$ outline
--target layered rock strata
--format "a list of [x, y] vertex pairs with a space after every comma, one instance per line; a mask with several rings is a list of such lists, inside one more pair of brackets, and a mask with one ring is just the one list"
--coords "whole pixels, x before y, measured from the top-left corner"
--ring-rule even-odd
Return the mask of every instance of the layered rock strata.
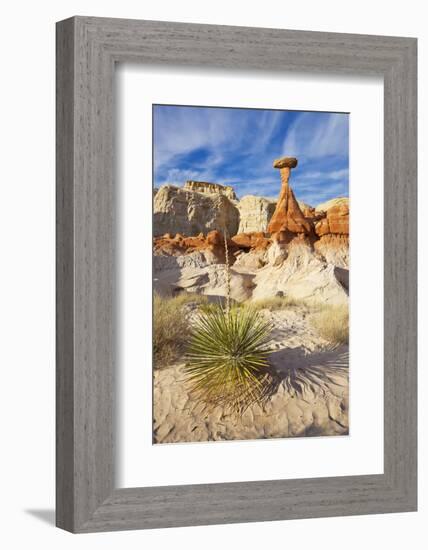
[[276, 201], [262, 197], [251, 195], [246, 195], [237, 204], [240, 216], [240, 220], [238, 233], [246, 233], [266, 231], [269, 223], [274, 213], [276, 205]]
[[349, 206], [346, 204], [338, 204], [328, 209], [325, 216], [315, 223], [315, 231], [318, 236], [329, 235], [327, 234], [345, 235], [349, 235]]
[[221, 194], [227, 197], [232, 200], [238, 200], [234, 190], [232, 186], [226, 186], [216, 183], [204, 182], [191, 180], [187, 180], [183, 187], [186, 190], [194, 191], [207, 194]]
[[315, 207], [315, 211], [318, 212], [326, 212], [331, 208], [335, 206], [341, 205], [345, 205], [349, 207], [349, 198], [345, 197], [336, 197], [338, 198], [331, 199], [325, 202], [319, 204]]
[[154, 198], [154, 213], [153, 217], [154, 235], [159, 236], [172, 231], [186, 235], [196, 235], [214, 230], [222, 231], [226, 230], [228, 235], [237, 235], [239, 224], [239, 211], [233, 202], [223, 193], [206, 194], [169, 185], [160, 187]]
[[[273, 166], [280, 170], [281, 188], [276, 206], [272, 200], [249, 196], [237, 204], [221, 192], [201, 191], [200, 182], [190, 182], [187, 189], [165, 186], [161, 187], [155, 197], [154, 284], [158, 292], [173, 293], [179, 291], [197, 292], [214, 296], [225, 296], [227, 291], [224, 231], [226, 231], [231, 273], [232, 298], [238, 301], [256, 300], [278, 296], [335, 304], [348, 303], [349, 233], [349, 199], [342, 198], [324, 203], [315, 208], [297, 201], [289, 182], [291, 170], [297, 166], [297, 159], [288, 156], [275, 161]], [[239, 229], [262, 226], [262, 231], [239, 231]], [[174, 228], [174, 234], [167, 233], [169, 228]]]
[[[187, 237], [178, 233], [174, 236], [168, 233], [154, 239], [153, 247], [155, 255], [169, 255], [174, 256], [189, 255], [195, 252], [200, 252], [205, 254], [209, 263], [225, 263], [225, 243], [223, 234], [216, 230], [208, 233], [205, 237], [203, 233], [193, 237]], [[231, 260], [233, 263], [233, 254], [240, 248], [232, 239], [228, 239], [228, 248], [231, 255]]]

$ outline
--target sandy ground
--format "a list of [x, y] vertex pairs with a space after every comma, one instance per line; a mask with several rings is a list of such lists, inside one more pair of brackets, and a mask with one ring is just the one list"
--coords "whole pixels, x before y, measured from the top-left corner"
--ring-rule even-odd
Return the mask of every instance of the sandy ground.
[[220, 406], [209, 410], [190, 396], [183, 378], [183, 364], [179, 363], [154, 372], [154, 443], [161, 443], [222, 440], [233, 440], [311, 436], [344, 435], [349, 434], [348, 415], [348, 346], [333, 348], [317, 335], [308, 322], [307, 314], [303, 308], [291, 308], [285, 311], [265, 312], [274, 327], [269, 361], [275, 373], [276, 382], [264, 404], [253, 403], [241, 416], [231, 412]]

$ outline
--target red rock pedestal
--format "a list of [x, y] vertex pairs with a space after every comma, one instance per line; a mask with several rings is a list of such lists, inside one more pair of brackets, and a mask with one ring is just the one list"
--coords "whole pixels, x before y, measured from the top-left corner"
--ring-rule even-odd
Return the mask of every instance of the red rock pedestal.
[[291, 188], [289, 184], [289, 180], [291, 169], [297, 166], [297, 159], [292, 157], [286, 157], [275, 160], [273, 164], [274, 168], [280, 169], [281, 183], [281, 190], [275, 211], [268, 226], [267, 230], [270, 234], [279, 232], [288, 231], [294, 233], [303, 233], [307, 234], [311, 233], [313, 228], [311, 222], [307, 220], [302, 212]]

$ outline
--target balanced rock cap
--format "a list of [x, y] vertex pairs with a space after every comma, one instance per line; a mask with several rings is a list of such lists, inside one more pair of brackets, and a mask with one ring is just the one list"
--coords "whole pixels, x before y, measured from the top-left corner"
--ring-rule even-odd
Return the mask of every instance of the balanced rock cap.
[[297, 166], [298, 162], [297, 158], [291, 157], [285, 157], [278, 159], [274, 160], [273, 165], [274, 168], [279, 168], [277, 169], [286, 168], [294, 168]]

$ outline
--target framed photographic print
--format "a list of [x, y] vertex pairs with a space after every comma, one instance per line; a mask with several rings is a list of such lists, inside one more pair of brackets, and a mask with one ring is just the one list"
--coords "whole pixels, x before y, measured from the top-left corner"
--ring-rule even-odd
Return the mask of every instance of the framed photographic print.
[[416, 510], [416, 39], [406, 38], [76, 17], [57, 24], [57, 526], [73, 532], [85, 532], [409, 511]]
[[[153, 105], [154, 182], [155, 190], [153, 214], [154, 248], [153, 253], [154, 323], [153, 331], [154, 369], [154, 443], [254, 439], [279, 437], [348, 435], [349, 431], [348, 408], [349, 393], [348, 366], [349, 211], [348, 184], [349, 148], [349, 115], [345, 113], [304, 112], [255, 109], [165, 105]], [[272, 154], [284, 151], [305, 157], [283, 156], [272, 162]], [[192, 177], [210, 181], [185, 180], [180, 187], [181, 179]], [[293, 189], [302, 189], [299, 203]]]

